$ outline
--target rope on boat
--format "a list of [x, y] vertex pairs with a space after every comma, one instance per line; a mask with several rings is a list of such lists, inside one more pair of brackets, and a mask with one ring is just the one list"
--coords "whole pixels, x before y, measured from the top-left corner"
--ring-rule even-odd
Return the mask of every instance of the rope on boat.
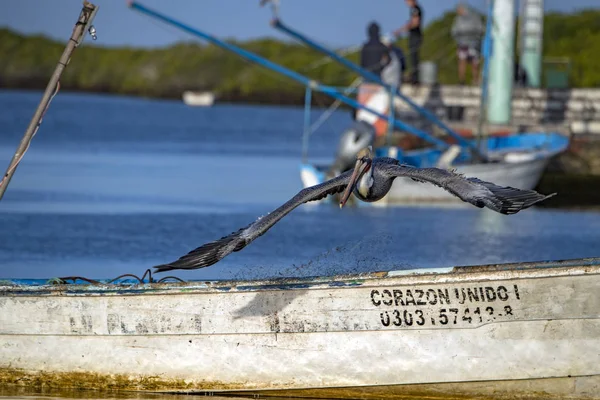
[[[123, 274], [107, 282], [103, 282], [96, 280], [84, 277], [78, 276], [74, 276], [60, 277], [51, 279], [46, 283], [51, 284], [75, 284], [78, 280], [86, 282], [95, 285], [106, 285], [115, 284], [117, 281], [127, 277], [133, 278], [137, 280], [139, 284], [152, 283], [164, 283], [166, 280], [171, 279], [184, 283], [184, 280], [175, 276], [167, 276], [162, 278], [158, 280], [154, 280], [151, 270], [147, 269], [141, 277], [141, 278], [134, 274], [128, 273]], [[145, 280], [146, 276], [148, 279], [147, 283]]]

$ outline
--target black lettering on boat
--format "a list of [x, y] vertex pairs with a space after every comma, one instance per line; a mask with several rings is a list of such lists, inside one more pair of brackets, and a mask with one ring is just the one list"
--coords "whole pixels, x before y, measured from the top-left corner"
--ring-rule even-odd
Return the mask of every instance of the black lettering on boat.
[[483, 287], [479, 287], [480, 297], [482, 302], [485, 302], [484, 290]]
[[380, 313], [380, 317], [382, 325], [387, 327], [388, 326], [390, 325], [390, 317], [388, 312], [386, 311]]
[[380, 294], [378, 290], [375, 289], [371, 291], [371, 300], [374, 306], [379, 306], [381, 305], [381, 301], [379, 300], [375, 300], [375, 298], [376, 294], [378, 297]]
[[393, 292], [394, 301], [396, 306], [402, 305], [403, 306], [405, 305], [403, 300], [402, 299], [402, 295], [403, 297], [402, 291], [398, 289], [394, 289]]
[[424, 290], [418, 289], [416, 289], [415, 292], [417, 295], [417, 305], [426, 305], [426, 302], [422, 300], [424, 296], [425, 293]]
[[433, 289], [428, 289], [426, 293], [426, 300], [430, 305], [434, 305], [437, 304], [437, 295], [435, 290]]
[[515, 283], [513, 286], [515, 291], [515, 295], [517, 300], [520, 300], [520, 296], [519, 292], [518, 287]]
[[407, 326], [412, 326], [413, 324], [413, 318], [412, 313], [410, 313], [406, 310], [404, 310], [404, 321]]
[[481, 323], [482, 321], [481, 312], [479, 307], [477, 307], [474, 311], [473, 313], [479, 316], [479, 322]]
[[451, 304], [450, 298], [449, 291], [448, 289], [438, 289], [438, 296], [440, 304], [444, 304], [444, 300], [445, 302], [445, 304]]
[[472, 288], [467, 288], [467, 295], [470, 303], [471, 302], [478, 302], [479, 300], [479, 296], [477, 292], [477, 288], [471, 289]]
[[400, 311], [396, 309], [396, 310], [393, 311], [394, 318], [392, 322], [395, 326], [401, 326], [402, 324], [402, 320], [401, 316]]
[[496, 293], [493, 287], [486, 287], [485, 289], [486, 297], [488, 302], [492, 302], [496, 300]]
[[447, 325], [448, 323], [448, 317], [446, 314], [446, 309], [441, 309], [440, 312], [439, 316], [440, 322], [443, 325]]
[[389, 298], [387, 299], [382, 299], [382, 302], [384, 305], [391, 306], [393, 303], [392, 293], [387, 289], [386, 289], [382, 291], [382, 298], [384, 294], [386, 298], [387, 297]]
[[458, 317], [459, 309], [455, 308], [451, 308], [447, 311], [454, 313], [454, 317], [453, 324], [456, 324], [457, 322]]
[[[425, 324], [425, 320], [423, 315], [423, 311], [418, 309], [416, 310], [415, 311], [415, 315], [419, 318], [416, 320], [416, 324], [421, 326]], [[433, 318], [432, 319], [432, 324], [435, 324]]]
[[466, 308], [463, 313], [463, 315], [462, 320], [468, 322], [469, 324], [472, 323], [472, 316], [471, 318], [469, 308]]
[[499, 286], [496, 291], [498, 299], [502, 300], [503, 301], [507, 301], [508, 299], [508, 292], [507, 288], [503, 286]]
[[406, 306], [411, 305], [416, 305], [416, 302], [410, 289], [407, 289], [405, 294], [406, 298], [405, 304]]
[[512, 312], [512, 307], [509, 305], [507, 305], [504, 307], [505, 313], [508, 317], [508, 315], [513, 315]]
[[461, 305], [465, 303], [467, 295], [466, 297], [466, 294], [464, 288], [462, 288], [461, 287], [460, 292], [458, 288], [455, 288], [455, 294], [458, 301]]

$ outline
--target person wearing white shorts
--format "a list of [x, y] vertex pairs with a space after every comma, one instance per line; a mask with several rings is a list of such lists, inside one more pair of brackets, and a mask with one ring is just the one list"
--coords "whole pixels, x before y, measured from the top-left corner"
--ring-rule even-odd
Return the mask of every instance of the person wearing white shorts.
[[461, 84], [465, 83], [467, 64], [471, 62], [472, 68], [473, 84], [478, 84], [479, 76], [479, 69], [480, 49], [483, 36], [485, 32], [483, 23], [480, 16], [473, 10], [472, 10], [465, 4], [460, 3], [457, 8], [457, 15], [452, 27], [451, 33], [457, 44], [458, 70], [459, 80]]

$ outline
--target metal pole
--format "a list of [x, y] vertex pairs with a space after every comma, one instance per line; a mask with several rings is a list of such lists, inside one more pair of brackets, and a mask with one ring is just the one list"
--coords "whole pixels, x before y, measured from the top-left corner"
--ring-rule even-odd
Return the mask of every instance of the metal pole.
[[395, 108], [394, 103], [394, 90], [390, 85], [389, 90], [389, 98], [390, 100], [388, 126], [386, 137], [386, 145], [390, 146], [391, 142], [391, 139], [393, 131], [393, 122], [395, 118], [394, 112]]
[[521, 0], [523, 4], [522, 10], [521, 21], [520, 41], [521, 45], [520, 54], [520, 63], [526, 72], [527, 76], [527, 83], [529, 87], [539, 88], [541, 84], [541, 65], [543, 49], [543, 34], [544, 12], [544, 0]]
[[482, 53], [484, 61], [482, 71], [480, 103], [477, 130], [477, 140], [476, 145], [480, 153], [485, 153], [481, 148], [481, 143], [483, 135], [483, 125], [487, 108], [488, 100], [489, 68], [489, 63], [493, 50], [492, 34], [493, 24], [493, 16], [494, 0], [489, 0], [486, 24], [486, 32], [482, 46]]
[[47, 86], [43, 96], [25, 133], [12, 159], [0, 184], [0, 200], [1, 200], [15, 172], [18, 165], [29, 146], [32, 139], [40, 125], [42, 118], [56, 89], [63, 71], [68, 64], [71, 56], [75, 48], [81, 44], [84, 38], [87, 29], [95, 40], [95, 31], [91, 24], [99, 7], [84, 0], [82, 9], [71, 36], [50, 80]]
[[513, 44], [515, 17], [514, 12], [515, 0], [494, 0], [493, 17], [494, 29], [492, 29], [493, 47], [494, 45], [493, 53], [490, 61], [489, 82], [489, 94], [487, 114], [489, 123], [496, 124], [509, 124], [511, 120], [512, 94], [514, 70], [514, 42]]
[[311, 129], [311, 117], [312, 95], [312, 90], [310, 87], [306, 87], [305, 96], [304, 124], [303, 136], [302, 141], [302, 162], [306, 164], [308, 157], [308, 141]]

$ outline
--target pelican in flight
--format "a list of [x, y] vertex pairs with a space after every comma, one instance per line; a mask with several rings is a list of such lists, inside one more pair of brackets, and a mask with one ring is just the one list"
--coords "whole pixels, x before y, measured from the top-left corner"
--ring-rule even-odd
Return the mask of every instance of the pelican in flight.
[[416, 181], [430, 183], [442, 188], [464, 201], [480, 208], [486, 207], [501, 214], [514, 214], [556, 194], [543, 195], [531, 190], [524, 190], [508, 187], [501, 187], [474, 177], [468, 178], [451, 171], [435, 168], [418, 168], [401, 164], [396, 159], [385, 157], [371, 158], [371, 146], [358, 153], [354, 170], [345, 172], [330, 180], [302, 190], [287, 202], [272, 212], [236, 232], [215, 241], [204, 244], [171, 263], [155, 266], [155, 273], [178, 269], [196, 269], [211, 266], [233, 252], [240, 251], [250, 243], [267, 232], [276, 223], [301, 204], [322, 199], [329, 195], [343, 192], [340, 202], [340, 208], [343, 207], [352, 193], [361, 201], [374, 202], [383, 198], [389, 191], [395, 178], [402, 177], [410, 178]]

